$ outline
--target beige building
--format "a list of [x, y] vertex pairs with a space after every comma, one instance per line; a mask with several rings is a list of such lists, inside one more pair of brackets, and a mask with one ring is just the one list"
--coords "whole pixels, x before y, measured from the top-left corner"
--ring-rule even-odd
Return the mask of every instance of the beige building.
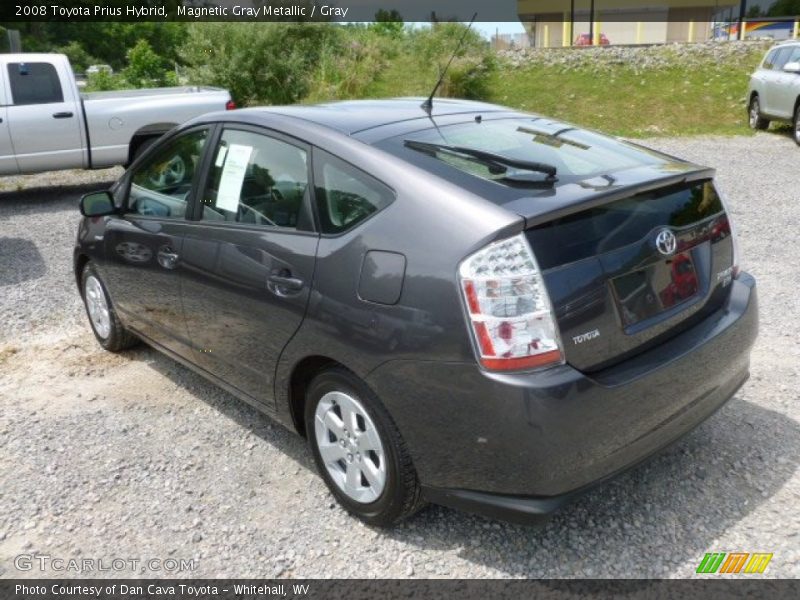
[[591, 33], [595, 44], [600, 44], [601, 33], [613, 44], [638, 44], [704, 41], [711, 38], [714, 17], [725, 13], [737, 18], [740, 0], [593, 0], [530, 0], [517, 0], [518, 14], [530, 38], [532, 46], [541, 47], [569, 46], [582, 34]]

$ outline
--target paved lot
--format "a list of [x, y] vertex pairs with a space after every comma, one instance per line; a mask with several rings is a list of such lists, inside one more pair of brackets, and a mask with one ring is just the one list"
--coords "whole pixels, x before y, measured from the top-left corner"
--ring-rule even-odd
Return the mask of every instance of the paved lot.
[[[752, 379], [729, 404], [687, 438], [652, 461], [585, 496], [540, 529], [511, 526], [432, 506], [390, 532], [369, 529], [340, 512], [315, 473], [304, 442], [178, 364], [144, 347], [117, 356], [102, 352], [91, 336], [74, 287], [70, 264], [79, 195], [114, 177], [115, 172], [69, 173], [0, 181], [0, 577], [41, 576], [41, 571], [17, 572], [13, 560], [19, 553], [39, 553], [61, 558], [196, 559], [197, 570], [180, 575], [292, 577], [689, 577], [706, 551], [762, 551], [776, 554], [765, 576], [800, 577], [800, 402], [800, 302], [798, 294], [800, 254], [800, 199], [797, 194], [800, 151], [784, 134], [764, 134], [753, 137], [652, 141], [653, 146], [718, 167], [721, 184], [730, 197], [741, 240], [744, 267], [759, 278], [762, 332], [753, 356]], [[67, 183], [67, 187], [36, 187], [42, 184]]]

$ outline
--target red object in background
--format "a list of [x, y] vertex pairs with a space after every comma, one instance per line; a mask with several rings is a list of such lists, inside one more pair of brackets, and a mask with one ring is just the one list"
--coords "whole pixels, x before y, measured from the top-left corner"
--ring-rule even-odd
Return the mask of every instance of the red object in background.
[[234, 101], [233, 100], [229, 100], [226, 104], [225, 106], [226, 110], [232, 110], [236, 109], [236, 105]]
[[660, 293], [661, 300], [664, 307], [668, 308], [678, 303], [691, 297], [698, 292], [698, 282], [694, 266], [691, 259], [685, 254], [675, 255], [671, 265], [671, 283], [663, 290]]
[[[579, 46], [589, 46], [593, 45], [591, 36], [587, 33], [579, 34], [575, 41], [574, 45]], [[605, 34], [601, 33], [599, 35], [599, 45], [609, 45], [610, 41]]]

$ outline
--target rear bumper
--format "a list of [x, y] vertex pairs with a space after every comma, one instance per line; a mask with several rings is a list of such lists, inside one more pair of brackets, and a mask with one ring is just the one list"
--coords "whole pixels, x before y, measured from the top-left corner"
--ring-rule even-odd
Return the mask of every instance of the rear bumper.
[[504, 519], [529, 522], [546, 516], [589, 487], [633, 466], [685, 435], [723, 405], [749, 377], [749, 353], [757, 334], [757, 302], [754, 278], [744, 273], [733, 283], [730, 298], [723, 309], [662, 345], [589, 377], [567, 365], [537, 373], [515, 374], [488, 374], [472, 363], [441, 363], [414, 361], [390, 361], [372, 372], [368, 381], [392, 414], [411, 452], [427, 498], [433, 502]]

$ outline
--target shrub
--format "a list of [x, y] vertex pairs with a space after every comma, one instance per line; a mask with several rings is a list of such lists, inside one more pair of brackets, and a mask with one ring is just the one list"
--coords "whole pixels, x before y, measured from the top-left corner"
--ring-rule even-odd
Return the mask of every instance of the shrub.
[[384, 71], [389, 61], [396, 53], [396, 42], [382, 30], [376, 30], [371, 27], [348, 26], [339, 28], [339, 35], [333, 37], [321, 48], [319, 60], [314, 70], [310, 90], [306, 99], [314, 101], [352, 98], [366, 95], [369, 87]]
[[107, 91], [123, 89], [128, 86], [128, 82], [119, 75], [111, 73], [105, 70], [101, 70], [98, 72], [87, 75], [87, 84], [85, 89], [87, 92], [98, 91]]
[[297, 102], [309, 92], [314, 70], [318, 68], [325, 48], [336, 47], [336, 40], [342, 29], [324, 24], [271, 22], [267, 23], [194, 23], [189, 26], [187, 38], [179, 53], [187, 65], [190, 80], [197, 83], [218, 85], [228, 89], [237, 103], [243, 106], [262, 103], [277, 104]]
[[[454, 58], [438, 92], [441, 96], [458, 97], [473, 99], [488, 99], [490, 92], [490, 78], [497, 68], [497, 63], [488, 43], [474, 30], [465, 31], [466, 26], [460, 23], [446, 23], [435, 23], [429, 28], [412, 31], [409, 36], [407, 52], [416, 57], [421, 69], [430, 70], [435, 69], [436, 78], [455, 52]], [[456, 51], [463, 36], [466, 36], [460, 49]]]

